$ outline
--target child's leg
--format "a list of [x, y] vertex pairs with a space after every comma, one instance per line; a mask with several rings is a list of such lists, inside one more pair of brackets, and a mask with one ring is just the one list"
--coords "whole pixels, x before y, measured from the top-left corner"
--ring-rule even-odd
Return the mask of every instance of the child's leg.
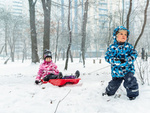
[[130, 72], [126, 74], [124, 78], [124, 87], [125, 87], [127, 92], [127, 96], [130, 98], [131, 97], [137, 97], [139, 95], [138, 84], [136, 78], [134, 77], [134, 73]]
[[106, 88], [106, 94], [109, 96], [114, 95], [121, 84], [123, 80], [123, 78], [113, 78], [109, 83], [107, 87]]
[[57, 79], [58, 75], [50, 74], [46, 76], [42, 79], [45, 81], [49, 81], [51, 79]]
[[65, 76], [64, 75], [63, 79], [75, 79], [79, 77], [80, 76], [80, 72], [77, 70], [75, 73], [75, 75]]
[[80, 73], [78, 69], [75, 73], [76, 78], [78, 78], [80, 75]]
[[77, 78], [73, 75], [69, 75], [71, 76], [64, 76], [63, 79], [73, 79]]

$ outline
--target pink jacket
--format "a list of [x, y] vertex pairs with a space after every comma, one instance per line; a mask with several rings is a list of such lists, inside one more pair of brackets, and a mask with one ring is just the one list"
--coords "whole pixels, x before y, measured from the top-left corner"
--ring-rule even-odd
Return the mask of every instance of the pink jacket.
[[51, 61], [52, 62], [48, 62], [44, 61], [45, 62], [41, 64], [39, 68], [38, 74], [36, 78], [36, 80], [41, 80], [42, 79], [47, 75], [53, 73], [54, 75], [58, 75], [59, 73], [58, 69], [57, 68], [56, 64]]

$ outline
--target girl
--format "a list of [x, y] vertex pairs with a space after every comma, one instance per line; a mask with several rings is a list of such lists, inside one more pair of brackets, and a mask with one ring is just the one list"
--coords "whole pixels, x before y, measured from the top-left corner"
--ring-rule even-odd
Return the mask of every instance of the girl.
[[61, 72], [59, 72], [59, 70], [57, 68], [56, 64], [52, 62], [52, 53], [48, 50], [46, 49], [44, 52], [44, 61], [40, 66], [37, 77], [36, 78], [35, 83], [38, 84], [42, 81], [41, 80], [45, 81], [49, 81], [51, 79], [74, 79], [79, 77], [80, 73], [78, 70], [76, 71], [75, 76], [64, 76], [64, 78]]

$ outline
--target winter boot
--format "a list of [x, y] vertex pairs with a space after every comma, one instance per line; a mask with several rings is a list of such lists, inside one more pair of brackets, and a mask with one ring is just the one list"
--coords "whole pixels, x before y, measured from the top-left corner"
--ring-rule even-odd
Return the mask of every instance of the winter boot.
[[59, 72], [58, 77], [58, 79], [62, 79], [63, 77], [63, 76], [62, 72]]
[[129, 97], [129, 100], [135, 100], [137, 98], [135, 97]]
[[80, 76], [80, 72], [77, 70], [75, 73], [76, 78], [78, 78]]

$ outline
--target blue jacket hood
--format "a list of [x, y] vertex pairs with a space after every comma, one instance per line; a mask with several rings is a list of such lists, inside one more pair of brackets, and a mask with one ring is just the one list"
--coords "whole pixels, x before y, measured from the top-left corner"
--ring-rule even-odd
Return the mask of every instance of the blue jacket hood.
[[119, 30], [126, 30], [127, 32], [127, 40], [130, 34], [130, 31], [126, 28], [122, 26], [118, 26], [118, 27], [114, 29], [113, 34], [114, 40], [114, 44], [116, 44], [117, 43], [116, 34]]

